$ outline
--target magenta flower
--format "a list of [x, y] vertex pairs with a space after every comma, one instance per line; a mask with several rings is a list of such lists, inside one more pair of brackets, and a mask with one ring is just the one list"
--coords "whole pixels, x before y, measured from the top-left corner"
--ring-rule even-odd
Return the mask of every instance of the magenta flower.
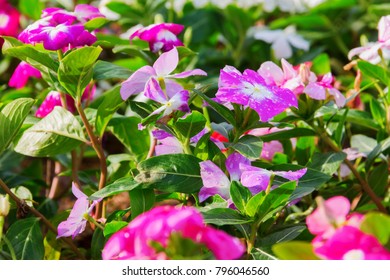
[[230, 180], [227, 176], [216, 164], [209, 160], [200, 163], [201, 171], [201, 175], [203, 186], [200, 190], [199, 194], [199, 201], [202, 202], [208, 198], [216, 194], [220, 195], [223, 199], [227, 200], [229, 207], [234, 206], [230, 196], [230, 189], [231, 181], [240, 181], [241, 171], [241, 165], [249, 165], [251, 161], [238, 153], [232, 153], [226, 160], [225, 164], [230, 176]]
[[378, 24], [378, 42], [370, 42], [364, 46], [352, 49], [348, 54], [348, 58], [351, 60], [353, 56], [358, 55], [360, 59], [365, 60], [373, 64], [377, 64], [381, 61], [381, 57], [379, 54], [379, 50], [381, 50], [384, 59], [390, 59], [390, 15], [381, 18]]
[[177, 46], [183, 46], [183, 43], [176, 37], [185, 27], [182, 25], [171, 23], [162, 23], [160, 24], [153, 24], [143, 28], [137, 30], [130, 36], [130, 40], [138, 36], [141, 40], [148, 41], [151, 52], [156, 52], [160, 51], [165, 52], [169, 51]]
[[71, 236], [74, 238], [85, 230], [86, 224], [87, 224], [86, 215], [91, 215], [94, 207], [100, 201], [95, 199], [91, 204], [86, 195], [73, 183], [72, 186], [72, 192], [77, 199], [69, 216], [67, 220], [60, 223], [57, 228], [58, 232], [57, 238], [62, 237], [66, 237]]
[[[19, 27], [20, 25], [20, 14], [17, 9], [10, 5], [7, 1], [3, 0], [1, 1], [0, 2], [0, 35], [9, 36], [13, 36], [13, 37], [17, 36]], [[2, 44], [1, 42], [0, 47]]]
[[163, 105], [151, 114], [159, 114], [163, 111], [162, 117], [169, 115], [175, 111], [179, 110], [180, 111], [187, 112], [191, 111], [188, 105], [189, 96], [189, 92], [186, 90], [182, 90], [178, 92], [167, 91], [165, 94], [156, 80], [152, 77], [147, 85], [146, 84], [145, 96], [152, 100], [159, 102]]
[[81, 23], [86, 22], [95, 18], [101, 17], [105, 17], [99, 10], [98, 8], [91, 5], [85, 4], [80, 4], [76, 5], [73, 13]]
[[327, 93], [332, 96], [333, 96], [334, 99], [336, 104], [339, 108], [344, 106], [346, 102], [346, 98], [340, 93], [341, 92], [332, 86], [334, 80], [333, 77], [331, 73], [328, 73], [321, 78], [319, 78], [316, 82], [312, 82], [308, 84], [304, 90], [304, 93], [308, 94], [311, 98], [318, 100], [325, 100], [327, 96], [326, 95]]
[[241, 181], [242, 185], [248, 188], [251, 192], [254, 195], [262, 191], [265, 191], [270, 184], [271, 178], [272, 175], [276, 175], [291, 181], [298, 181], [306, 172], [308, 168], [304, 168], [296, 171], [272, 171], [257, 167], [248, 165], [241, 165], [242, 174], [241, 175]]
[[38, 79], [42, 77], [40, 71], [35, 68], [27, 63], [22, 61], [16, 68], [9, 81], [8, 85], [15, 88], [19, 89], [25, 87], [27, 83], [29, 78], [33, 77]]
[[180, 233], [181, 237], [190, 239], [197, 243], [205, 245], [214, 255], [216, 259], [237, 259], [244, 253], [245, 248], [237, 238], [231, 236], [224, 232], [205, 225], [201, 214], [194, 207], [187, 207], [179, 208], [171, 206], [160, 206], [142, 214], [136, 218], [127, 226], [113, 235], [106, 243], [102, 253], [102, 259], [134, 260], [139, 259], [165, 259], [169, 258], [163, 252], [157, 253], [155, 249], [151, 246], [151, 242], [158, 242], [161, 246], [166, 247], [172, 233]]
[[157, 146], [156, 144], [155, 150], [155, 154], [156, 156], [160, 155], [169, 154], [176, 154], [183, 153], [183, 149], [181, 143], [172, 135], [167, 132], [163, 130], [157, 129], [152, 131], [152, 134], [155, 139], [159, 142]]
[[374, 236], [364, 233], [356, 227], [350, 226], [343, 226], [335, 231], [335, 232], [322, 246], [314, 248], [315, 253], [323, 259], [334, 260], [390, 260], [390, 252], [380, 244], [378, 240]]
[[235, 68], [231, 66], [227, 66], [221, 70], [219, 81], [219, 88], [216, 97], [220, 102], [230, 102], [250, 107], [258, 113], [261, 121], [265, 122], [292, 106], [297, 107], [298, 103], [297, 99], [292, 91], [288, 89], [284, 89], [277, 86], [267, 85], [263, 77], [253, 70], [248, 69], [242, 74]]
[[[177, 67], [179, 60], [178, 52], [176, 48], [173, 49], [165, 53], [161, 54], [159, 58], [155, 62], [152, 67], [148, 65], [142, 67], [135, 72], [124, 82], [122, 84], [120, 91], [123, 100], [127, 99], [132, 95], [137, 94], [144, 91], [146, 95], [152, 96], [156, 94], [147, 91], [148, 88], [152, 88], [150, 84], [153, 78], [159, 82], [163, 82], [165, 84], [166, 92], [175, 93], [182, 91], [183, 87], [172, 79], [180, 78], [184, 78], [195, 75], [208, 75], [202, 70], [196, 69], [176, 74], [171, 74]], [[161, 89], [160, 85], [156, 85], [154, 86]]]

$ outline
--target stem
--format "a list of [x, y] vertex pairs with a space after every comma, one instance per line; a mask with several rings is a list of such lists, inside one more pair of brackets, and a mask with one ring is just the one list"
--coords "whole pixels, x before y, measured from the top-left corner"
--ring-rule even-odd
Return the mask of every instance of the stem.
[[257, 232], [259, 225], [259, 221], [257, 221], [252, 224], [251, 229], [250, 239], [248, 240], [247, 241], [247, 254], [249, 255], [252, 250], [255, 246], [256, 236], [257, 238]]
[[[41, 221], [45, 224], [47, 228], [55, 234], [57, 235], [58, 234], [57, 230], [46, 217], [34, 208], [30, 207], [22, 200], [17, 197], [0, 178], [0, 185], [3, 190], [9, 195], [11, 199], [13, 199], [18, 206], [27, 212], [30, 212], [37, 217], [41, 219]], [[78, 249], [70, 239], [64, 237], [64, 241], [80, 259], [84, 259], [84, 257]]]
[[62, 170], [62, 166], [60, 162], [56, 161], [58, 162], [54, 162], [54, 177], [52, 180], [52, 181], [48, 197], [49, 199], [53, 199], [56, 197], [59, 184], [60, 180], [60, 177], [57, 175], [60, 174]]
[[[348, 167], [359, 182], [364, 192], [368, 193], [367, 194], [371, 199], [380, 211], [386, 214], [389, 212], [386, 209], [383, 205], [380, 198], [375, 194], [369, 185], [363, 178], [352, 163], [346, 158], [345, 157], [344, 162]], [[333, 151], [338, 152], [342, 152], [342, 150], [330, 139], [328, 135], [325, 131], [321, 132], [315, 125], [311, 124], [310, 124], [319, 136]]]
[[15, 252], [13, 247], [11, 243], [6, 236], [3, 236], [2, 239], [7, 246], [10, 252], [12, 260], [17, 260]]
[[[100, 190], [104, 188], [106, 183], [107, 173], [107, 168], [106, 159], [102, 145], [101, 141], [96, 137], [90, 124], [85, 114], [81, 104], [81, 99], [77, 97], [76, 104], [76, 108], [81, 118], [91, 142], [92, 146], [97, 154], [100, 164], [100, 172], [101, 170], [98, 188]], [[103, 204], [102, 201], [97, 204], [95, 218], [99, 220], [102, 216], [102, 208]]]
[[250, 108], [248, 108], [248, 110], [245, 115], [244, 118], [243, 122], [241, 128], [242, 126], [242, 130], [243, 128], [244, 130], [247, 125], [249, 121], [249, 119], [253, 110]]
[[103, 231], [104, 229], [104, 227], [94, 219], [94, 218], [87, 214], [85, 214], [84, 217], [88, 222], [90, 222]]
[[210, 130], [211, 128], [211, 123], [209, 114], [208, 109], [206, 106], [203, 106], [202, 109], [203, 114], [206, 119], [206, 122], [205, 127], [209, 128]]
[[151, 142], [151, 144], [146, 158], [148, 159], [152, 157], [155, 151], [155, 150], [157, 143], [157, 139], [155, 138], [153, 138]]

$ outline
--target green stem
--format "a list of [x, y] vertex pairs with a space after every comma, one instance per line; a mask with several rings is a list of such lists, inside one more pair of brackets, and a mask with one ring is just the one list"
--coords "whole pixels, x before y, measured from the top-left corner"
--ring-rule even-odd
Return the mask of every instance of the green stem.
[[208, 110], [209, 109], [205, 106], [202, 107], [203, 114], [206, 119], [206, 124], [205, 126], [210, 129], [211, 129], [211, 123], [209, 114]]
[[2, 239], [7, 246], [10, 252], [12, 260], [17, 260], [16, 256], [15, 251], [11, 243], [6, 236], [3, 236]]
[[84, 216], [84, 217], [87, 221], [92, 223], [97, 227], [103, 231], [104, 230], [104, 226], [103, 226], [99, 223], [92, 217], [86, 213]]
[[1, 242], [3, 234], [3, 228], [5, 220], [4, 216], [0, 216], [0, 242]]
[[255, 246], [256, 236], [257, 238], [257, 232], [260, 225], [260, 222], [258, 221], [256, 221], [251, 225], [251, 229], [250, 238], [251, 239], [247, 240], [247, 253], [249, 256], [252, 250]]

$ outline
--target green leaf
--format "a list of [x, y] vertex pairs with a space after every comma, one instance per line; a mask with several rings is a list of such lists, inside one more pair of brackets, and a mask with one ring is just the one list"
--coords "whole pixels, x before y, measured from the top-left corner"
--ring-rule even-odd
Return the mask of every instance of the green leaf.
[[38, 0], [20, 0], [19, 3], [19, 10], [24, 14], [35, 20], [39, 19], [41, 16], [42, 11], [44, 8], [45, 7], [42, 1]]
[[232, 200], [234, 204], [240, 212], [245, 214], [245, 211], [246, 205], [249, 200], [252, 196], [251, 193], [248, 188], [247, 188], [243, 186], [239, 183], [235, 181], [233, 181], [230, 186], [230, 193]]
[[68, 152], [76, 148], [82, 142], [86, 142], [85, 136], [82, 127], [75, 117], [68, 111], [62, 107], [56, 106], [52, 112], [36, 124], [25, 131], [18, 142], [15, 148], [15, 151], [22, 154], [35, 157], [43, 157], [52, 156]]
[[261, 247], [264, 247], [271, 246], [278, 243], [290, 241], [294, 239], [300, 235], [306, 228], [306, 226], [304, 225], [299, 225], [295, 226], [296, 225], [289, 227], [272, 233], [260, 239], [259, 240]]
[[330, 72], [331, 72], [330, 64], [330, 60], [329, 56], [325, 53], [323, 53], [319, 55], [311, 62], [313, 62], [313, 66], [311, 67], [311, 71], [312, 71], [319, 75], [324, 75]]
[[93, 234], [91, 244], [91, 259], [94, 260], [101, 260], [102, 258], [102, 251], [104, 247], [106, 240], [104, 236], [103, 232], [100, 228], [96, 228]]
[[370, 166], [374, 163], [375, 159], [382, 153], [383, 153], [388, 149], [390, 148], [390, 137], [382, 141], [368, 154], [367, 159], [365, 166], [366, 170], [369, 170]]
[[155, 197], [154, 190], [152, 189], [135, 189], [130, 191], [130, 198], [131, 214], [131, 218], [133, 219], [139, 215], [151, 209], [153, 206], [155, 202]]
[[201, 211], [204, 218], [204, 222], [208, 224], [213, 224], [218, 226], [229, 225], [234, 225], [245, 224], [251, 222], [251, 220], [249, 220], [244, 217], [234, 210], [229, 208], [216, 208], [209, 210], [205, 211]]
[[316, 134], [313, 130], [306, 128], [293, 128], [295, 129], [290, 129], [276, 132], [261, 136], [260, 137], [263, 142], [269, 142], [274, 140], [278, 140], [280, 141], [298, 137], [307, 136], [315, 136]]
[[[11, 188], [11, 191], [20, 199], [24, 201], [25, 201], [28, 206], [33, 207], [33, 196], [31, 192], [28, 188], [21, 186], [15, 188]], [[16, 203], [14, 201], [10, 201], [11, 206], [12, 206], [16, 207]]]
[[277, 260], [277, 258], [273, 255], [265, 251], [260, 248], [252, 248], [254, 249], [250, 253], [254, 260]]
[[380, 213], [371, 212], [371, 213], [366, 214], [360, 228], [362, 231], [368, 234], [375, 236], [382, 245], [387, 245], [390, 241], [390, 217], [387, 215]]
[[60, 83], [67, 91], [73, 98], [79, 97], [80, 99], [85, 89], [92, 80], [93, 72], [94, 65], [100, 54], [102, 50], [100, 47], [84, 47], [72, 51], [65, 56], [60, 62], [60, 66], [58, 70], [58, 78]]
[[309, 167], [313, 169], [317, 170], [325, 174], [331, 175], [332, 176], [339, 168], [341, 164], [346, 157], [347, 156], [345, 153], [341, 152], [329, 152], [327, 153], [315, 153], [313, 156], [312, 160], [308, 166]]
[[299, 241], [289, 241], [291, 242], [286, 242], [277, 244], [272, 247], [273, 252], [275, 253], [278, 258], [285, 260], [318, 260], [319, 258], [314, 254], [313, 247], [310, 243]]
[[113, 115], [116, 111], [123, 103], [123, 101], [120, 95], [120, 87], [116, 86], [104, 94], [103, 99], [97, 110], [95, 125], [95, 128], [99, 136], [102, 137], [105, 131], [106, 127]]
[[28, 63], [36, 68], [41, 71], [46, 72], [48, 71], [47, 68], [57, 72], [59, 66], [57, 61], [52, 58], [48, 52], [39, 51], [37, 47], [31, 45], [25, 44], [12, 37], [2, 36], [5, 41], [2, 48], [3, 54], [15, 57]]
[[201, 113], [197, 111], [193, 111], [192, 113], [188, 114], [185, 118], [181, 118], [176, 121], [175, 126], [176, 129], [185, 139], [189, 139], [197, 134], [203, 130], [205, 126], [206, 122], [206, 121], [205, 117]]
[[99, 29], [109, 22], [111, 21], [104, 17], [98, 17], [90, 20], [84, 24], [85, 29], [89, 30], [87, 31], [92, 31], [96, 29]]
[[41, 232], [38, 218], [27, 218], [25, 219], [19, 220], [12, 224], [8, 230], [6, 236], [10, 242], [15, 251], [16, 256], [18, 260], [43, 260], [44, 256], [44, 249], [42, 232]]
[[299, 165], [306, 165], [311, 158], [315, 150], [316, 146], [316, 138], [312, 136], [307, 136], [309, 137], [299, 137], [296, 143], [295, 156], [296, 159]]
[[6, 149], [16, 136], [24, 121], [28, 115], [34, 103], [34, 100], [29, 98], [20, 98], [11, 102], [4, 107], [0, 113], [0, 154]]
[[371, 63], [364, 61], [358, 61], [358, 67], [362, 72], [365, 75], [371, 78], [378, 80], [387, 86], [390, 82], [390, 79], [389, 72], [387, 71], [383, 68], [379, 66], [371, 64]]
[[[347, 121], [361, 126], [369, 128], [369, 129], [378, 130], [380, 129], [380, 125], [375, 121], [374, 121], [369, 113], [364, 111], [356, 110], [349, 110], [347, 117]], [[339, 113], [340, 113], [344, 112], [343, 111], [342, 109]], [[336, 117], [335, 121], [339, 120]]]
[[241, 154], [248, 158], [253, 160], [259, 158], [261, 153], [263, 144], [262, 140], [258, 137], [251, 135], [245, 135], [238, 140], [238, 142], [233, 145], [232, 148]]
[[379, 125], [383, 128], [385, 127], [386, 113], [385, 109], [384, 108], [380, 102], [375, 98], [371, 98], [370, 103], [370, 110], [373, 117]]
[[374, 150], [377, 145], [377, 141], [374, 139], [362, 134], [356, 134], [351, 137], [351, 147], [354, 148], [358, 149], [359, 152], [367, 155], [373, 150]]
[[141, 120], [137, 117], [114, 117], [108, 124], [107, 129], [112, 133], [113, 133], [138, 161], [146, 158], [147, 154], [149, 150], [150, 140], [150, 136], [148, 130], [139, 130], [138, 125]]
[[90, 201], [91, 200], [96, 200], [101, 198], [105, 198], [111, 196], [127, 191], [130, 191], [140, 187], [142, 185], [141, 184], [133, 179], [134, 178], [123, 178], [119, 179], [111, 184], [108, 185], [102, 189], [96, 192], [89, 196]]
[[201, 137], [197, 143], [194, 151], [194, 155], [200, 159], [204, 161], [208, 160], [212, 160], [215, 156], [219, 155], [223, 155], [221, 151], [215, 143], [210, 140], [211, 133], [207, 133]]
[[207, 102], [210, 107], [214, 110], [223, 118], [229, 123], [234, 126], [236, 126], [236, 121], [233, 112], [224, 106], [216, 102], [206, 95], [199, 90], [194, 90], [194, 92]]
[[[374, 168], [371, 172], [368, 177], [368, 183], [371, 188], [378, 197], [384, 197], [388, 188], [388, 182], [389, 174], [388, 165], [386, 162], [382, 162], [382, 163]], [[362, 206], [370, 201], [372, 199], [365, 193], [364, 193], [359, 201], [358, 206]]]
[[100, 60], [95, 63], [93, 70], [93, 78], [95, 81], [111, 79], [126, 79], [130, 77], [133, 72], [128, 69], [106, 61], [102, 61]]
[[104, 228], [103, 233], [105, 238], [109, 238], [110, 236], [118, 231], [128, 225], [128, 223], [124, 221], [115, 221], [116, 220], [106, 223]]
[[263, 202], [266, 196], [264, 191], [261, 192], [255, 195], [250, 199], [246, 205], [245, 211], [248, 216], [251, 217], [255, 217], [256, 214], [259, 207]]
[[172, 192], [191, 193], [198, 192], [203, 185], [200, 175], [200, 159], [197, 158], [191, 155], [183, 154], [170, 154], [168, 155], [164, 155], [153, 157], [139, 163], [138, 168], [140, 174], [135, 177], [136, 181], [146, 184], [150, 188], [154, 188], [166, 192]]

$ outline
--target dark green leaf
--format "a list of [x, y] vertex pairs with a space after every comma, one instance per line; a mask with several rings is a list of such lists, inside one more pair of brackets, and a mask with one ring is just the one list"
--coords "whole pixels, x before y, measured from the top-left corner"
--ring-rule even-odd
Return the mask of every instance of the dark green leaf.
[[44, 249], [42, 232], [41, 232], [38, 218], [28, 218], [17, 221], [11, 225], [6, 234], [7, 237], [11, 244], [14, 249], [16, 256], [18, 260], [43, 260], [44, 256]]
[[93, 234], [91, 244], [91, 259], [94, 260], [101, 260], [102, 258], [102, 251], [104, 247], [106, 241], [102, 230], [100, 228], [96, 228]]
[[30, 156], [39, 157], [53, 156], [59, 154], [66, 153], [74, 149], [82, 142], [86, 142], [82, 127], [75, 117], [67, 110], [57, 105], [52, 112], [36, 124], [25, 131], [15, 147], [15, 151], [22, 154]]
[[[380, 129], [380, 125], [375, 121], [372, 118], [368, 112], [357, 110], [349, 110], [347, 117], [347, 121], [361, 126], [369, 128], [369, 129], [378, 130]], [[339, 120], [336, 117], [335, 121]], [[344, 111], [340, 111], [341, 114]]]
[[[385, 161], [372, 170], [368, 177], [368, 183], [371, 188], [378, 197], [384, 197], [388, 188], [388, 182], [389, 174], [388, 165]], [[362, 206], [370, 201], [372, 199], [365, 193], [364, 193], [361, 198], [359, 202], [358, 206]]]
[[390, 137], [382, 141], [368, 154], [366, 163], [365, 167], [368, 171], [370, 167], [378, 156], [382, 153], [383, 153], [388, 149], [390, 148]]
[[92, 80], [93, 72], [94, 65], [100, 54], [102, 50], [100, 47], [84, 47], [72, 51], [69, 53], [61, 60], [59, 69], [58, 70], [58, 78], [61, 86], [65, 88], [70, 95], [75, 98], [77, 97], [81, 98], [81, 94], [82, 95], [85, 89]]
[[126, 191], [130, 191], [137, 188], [141, 186], [142, 185], [138, 182], [134, 181], [134, 179], [132, 178], [122, 178], [109, 185], [108, 185], [102, 189], [90, 195], [89, 199], [92, 200], [96, 200], [100, 198], [104, 198], [118, 194]]
[[330, 175], [332, 176], [339, 168], [341, 164], [346, 157], [347, 156], [345, 153], [341, 152], [330, 152], [326, 153], [315, 153], [313, 156], [312, 160], [308, 166], [308, 167], [319, 171], [325, 174]]
[[306, 128], [293, 128], [295, 129], [290, 129], [276, 132], [261, 136], [260, 137], [263, 141], [264, 142], [269, 142], [275, 140], [285, 140], [297, 137], [308, 136], [314, 136], [316, 135], [314, 131], [310, 129]]
[[189, 139], [194, 136], [200, 132], [204, 129], [206, 122], [205, 116], [197, 111], [193, 111], [192, 113], [187, 115], [185, 118], [181, 118], [176, 121], [175, 125], [176, 129], [185, 139]]
[[149, 150], [150, 140], [150, 136], [148, 130], [138, 130], [138, 124], [140, 123], [140, 119], [137, 117], [114, 117], [108, 124], [107, 129], [112, 133], [113, 133], [138, 161], [146, 158], [146, 156]]
[[135, 189], [130, 191], [130, 198], [131, 214], [131, 218], [133, 219], [139, 215], [151, 209], [153, 206], [155, 202], [155, 197], [154, 190], [152, 189]]
[[218, 226], [229, 225], [234, 225], [243, 224], [251, 222], [251, 220], [249, 220], [242, 216], [236, 211], [232, 209], [228, 208], [217, 208], [206, 211], [203, 211], [202, 214], [204, 218], [204, 222], [208, 224], [213, 224]]
[[253, 160], [259, 158], [261, 153], [263, 144], [262, 140], [258, 137], [251, 135], [245, 135], [238, 140], [238, 142], [233, 145], [232, 148], [241, 154], [248, 158]]
[[93, 79], [96, 81], [110, 79], [126, 79], [130, 77], [132, 73], [133, 72], [128, 69], [118, 65], [105, 61], [98, 60], [94, 66], [93, 71]]
[[307, 227], [303, 225], [299, 225], [295, 226], [296, 225], [289, 227], [272, 233], [260, 239], [259, 240], [261, 247], [264, 247], [271, 246], [278, 243], [290, 241], [294, 239], [300, 235], [306, 228]]
[[200, 159], [190, 155], [184, 154], [171, 154], [167, 155], [164, 155], [153, 157], [139, 163], [138, 168], [140, 174], [135, 178], [138, 182], [147, 184], [151, 188], [155, 188], [162, 191], [169, 192], [194, 193], [199, 191], [203, 184], [200, 175]]
[[240, 212], [245, 214], [245, 211], [246, 205], [252, 196], [248, 188], [247, 188], [243, 186], [239, 183], [235, 181], [233, 181], [230, 186], [230, 193], [232, 200], [234, 204]]
[[0, 113], [0, 154], [7, 148], [17, 134], [29, 112], [34, 103], [34, 100], [29, 98], [20, 98], [11, 102], [4, 107]]

